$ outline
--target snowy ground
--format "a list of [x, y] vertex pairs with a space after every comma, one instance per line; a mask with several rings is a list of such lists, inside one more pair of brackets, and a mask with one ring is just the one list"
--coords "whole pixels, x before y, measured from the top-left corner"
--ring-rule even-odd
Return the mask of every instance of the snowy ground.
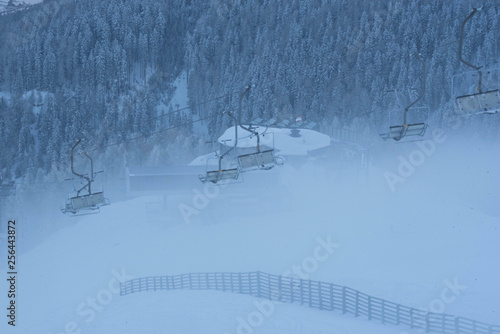
[[[355, 183], [350, 171], [334, 171], [312, 160], [300, 166], [283, 166], [280, 173], [288, 180], [290, 196], [273, 210], [261, 210], [251, 202], [226, 210], [217, 197], [198, 213], [198, 219], [188, 224], [174, 212], [164, 221], [148, 218], [148, 204], [159, 198], [145, 197], [113, 203], [98, 215], [75, 218], [61, 216], [57, 222], [62, 228], [42, 244], [19, 258], [18, 305], [17, 328], [7, 328], [5, 315], [1, 323], [2, 333], [257, 333], [413, 333], [409, 328], [383, 325], [333, 312], [319, 311], [298, 305], [281, 304], [258, 325], [244, 329], [259, 300], [249, 296], [209, 291], [182, 291], [147, 293], [118, 297], [116, 280], [153, 275], [168, 275], [191, 272], [236, 271], [262, 271], [280, 275], [312, 255], [320, 237], [341, 244], [332, 255], [307, 274], [310, 278], [348, 286], [372, 295], [409, 306], [428, 309], [444, 304], [444, 312], [499, 325], [500, 291], [498, 287], [500, 238], [500, 146], [471, 141], [460, 141], [450, 137], [425, 147], [411, 143], [376, 150], [369, 183]], [[447, 286], [447, 281], [461, 285], [453, 302], [442, 302], [442, 292]], [[8, 290], [3, 278], [0, 291]], [[3, 291], [2, 304], [8, 304]], [[2, 271], [7, 272], [2, 259]], [[405, 166], [404, 160], [414, 164]]]

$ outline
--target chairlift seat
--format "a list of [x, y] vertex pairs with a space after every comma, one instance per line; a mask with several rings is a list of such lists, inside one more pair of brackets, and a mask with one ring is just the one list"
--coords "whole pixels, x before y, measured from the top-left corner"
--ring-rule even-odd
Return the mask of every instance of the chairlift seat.
[[500, 94], [499, 90], [493, 90], [488, 92], [466, 95], [457, 97], [456, 100], [457, 113], [461, 114], [484, 113], [496, 113], [500, 111]]
[[495, 91], [490, 91], [485, 93], [479, 94], [479, 98], [481, 106], [484, 112], [491, 113], [496, 113], [500, 111], [500, 91], [498, 90], [493, 90]]
[[201, 175], [200, 180], [204, 183], [208, 181], [211, 182], [215, 184], [220, 181], [234, 179], [234, 180], [238, 179], [239, 175], [239, 170], [236, 168], [232, 169], [221, 170], [207, 171], [206, 176], [202, 176]]
[[270, 169], [275, 166], [276, 162], [275, 161], [274, 150], [270, 149], [265, 151], [252, 153], [238, 156], [238, 163], [242, 171], [246, 171], [259, 169], [266, 170]]
[[391, 138], [392, 139], [398, 141], [405, 137], [410, 136], [424, 136], [427, 125], [424, 123], [415, 123], [417, 124], [412, 124], [397, 126], [391, 126], [389, 131], [390, 132], [381, 136], [385, 139]]
[[90, 194], [79, 196], [75, 196], [70, 198], [66, 203], [63, 213], [67, 213], [67, 212], [75, 214], [82, 210], [98, 210], [102, 206], [109, 205], [109, 200], [105, 198], [103, 192], [99, 192], [97, 193]]

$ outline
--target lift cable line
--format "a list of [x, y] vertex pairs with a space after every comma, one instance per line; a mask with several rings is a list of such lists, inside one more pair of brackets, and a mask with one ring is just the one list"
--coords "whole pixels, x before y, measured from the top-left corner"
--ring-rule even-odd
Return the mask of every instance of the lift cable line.
[[[453, 78], [452, 89], [455, 91], [451, 93], [455, 98], [455, 109], [458, 114], [494, 114], [500, 112], [500, 94], [499, 90], [500, 78], [500, 71], [498, 68], [489, 70], [481, 70], [482, 66], [473, 65], [470, 61], [465, 60], [463, 56], [463, 46], [464, 34], [466, 23], [482, 8], [473, 8], [472, 12], [466, 17], [461, 26], [460, 33], [460, 39], [458, 51], [458, 59], [464, 64], [473, 69], [473, 71], [460, 74]], [[469, 82], [477, 76], [477, 83], [472, 90], [468, 89]], [[456, 88], [462, 91], [459, 94], [456, 90]]]
[[427, 123], [420, 123], [408, 124], [407, 119], [407, 115], [409, 110], [417, 103], [422, 99], [425, 94], [426, 86], [426, 65], [422, 60], [416, 52], [414, 55], [417, 60], [421, 63], [423, 67], [422, 84], [422, 89], [420, 94], [417, 99], [410, 103], [404, 110], [404, 116], [403, 125], [390, 126], [388, 133], [383, 134], [379, 135], [385, 140], [392, 139], [395, 141], [399, 141], [405, 137], [414, 136], [423, 136], [425, 133], [427, 127]]

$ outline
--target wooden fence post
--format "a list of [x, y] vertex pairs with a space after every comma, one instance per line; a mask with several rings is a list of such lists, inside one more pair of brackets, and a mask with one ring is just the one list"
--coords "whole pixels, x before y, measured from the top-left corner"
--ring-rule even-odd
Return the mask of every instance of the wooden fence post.
[[459, 319], [460, 319], [459, 317], [455, 317], [455, 334], [459, 334], [460, 332], [460, 328]]
[[368, 296], [368, 320], [371, 320], [372, 318], [372, 297], [370, 296]]
[[356, 290], [355, 305], [355, 317], [358, 317], [359, 315], [359, 291]]
[[330, 283], [330, 291], [331, 307], [332, 312], [334, 309], [334, 296], [333, 285], [334, 284]]
[[301, 304], [304, 304], [303, 287], [304, 285], [303, 279], [300, 279], [300, 296]]
[[323, 283], [319, 282], [318, 283], [318, 287], [320, 299], [320, 310], [321, 310], [325, 309], [323, 307], [323, 292], [321, 284]]
[[260, 298], [261, 296], [261, 278], [260, 271], [257, 271], [257, 297]]
[[308, 280], [309, 294], [308, 293], [309, 303], [309, 307], [312, 307], [312, 281], [310, 280]]
[[344, 285], [342, 288], [342, 311], [344, 315], [346, 312], [346, 288]]
[[280, 276], [282, 275], [278, 276], [278, 295], [277, 297], [278, 301], [281, 301], [282, 297], [281, 299], [282, 291], [282, 276]]
[[382, 304], [381, 317], [382, 324], [385, 324], [385, 300], [382, 300]]
[[241, 273], [238, 273], [238, 280], [239, 290], [238, 290], [241, 295], [242, 293], [242, 284]]

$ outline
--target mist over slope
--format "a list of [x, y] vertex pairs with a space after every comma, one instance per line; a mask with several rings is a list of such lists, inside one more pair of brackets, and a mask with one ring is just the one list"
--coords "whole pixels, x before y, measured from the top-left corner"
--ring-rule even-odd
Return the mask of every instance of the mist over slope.
[[[304, 259], [312, 255], [320, 240], [330, 240], [338, 246], [331, 255], [314, 269], [301, 272], [308, 278], [349, 286], [375, 296], [413, 307], [434, 310], [447, 284], [455, 284], [460, 287], [452, 302], [443, 303], [445, 312], [495, 324], [500, 307], [496, 278], [499, 274], [496, 260], [500, 254], [498, 243], [500, 218], [497, 204], [500, 199], [499, 186], [498, 143], [466, 139], [448, 132], [436, 145], [433, 153], [425, 156], [425, 160], [392, 189], [387, 180], [386, 173], [397, 174], [403, 160], [412, 161], [421, 149], [417, 144], [393, 145], [379, 151], [379, 167], [372, 166], [368, 182], [357, 182], [355, 176], [347, 171], [332, 170], [314, 160], [299, 166], [285, 165], [277, 171], [289, 188], [290, 197], [268, 199], [272, 205], [260, 208], [251, 201], [232, 205], [232, 210], [227, 209], [224, 188], [192, 221], [184, 221], [175, 206], [161, 216], [151, 216], [151, 203], [162, 201], [161, 197], [145, 197], [114, 203], [99, 214], [77, 218], [59, 216], [55, 223], [65, 227], [50, 237], [46, 242], [24, 255], [22, 260], [23, 288], [20, 303], [23, 314], [21, 326], [47, 332], [60, 332], [68, 322], [75, 321], [84, 333], [132, 333], [139, 328], [155, 333], [161, 329], [205, 333], [236, 332], [239, 317], [245, 318], [255, 307], [251, 297], [199, 291], [158, 292], [120, 297], [115, 294], [92, 318], [87, 298], [95, 298], [117, 274], [135, 277], [200, 272], [231, 272], [259, 270], [275, 274], [281, 274], [303, 264]], [[276, 305], [277, 311], [254, 332], [329, 332], [333, 323], [343, 333], [398, 333], [407, 328], [386, 327], [328, 312], [313, 312], [299, 305]], [[184, 203], [190, 204], [193, 198], [186, 198]]]

